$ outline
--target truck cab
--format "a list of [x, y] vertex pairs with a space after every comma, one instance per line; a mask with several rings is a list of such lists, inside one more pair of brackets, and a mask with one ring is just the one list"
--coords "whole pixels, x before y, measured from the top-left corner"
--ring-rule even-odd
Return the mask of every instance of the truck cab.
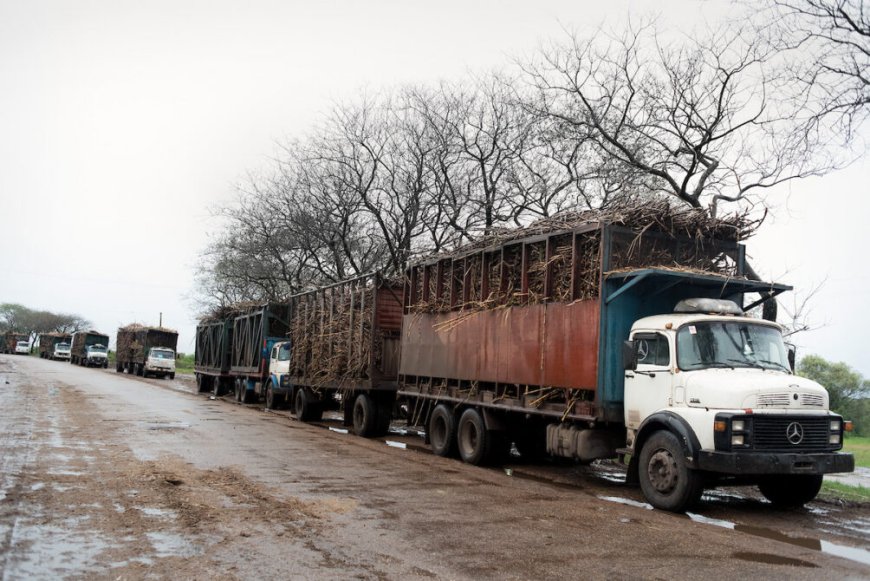
[[290, 382], [290, 367], [291, 341], [283, 341], [272, 345], [269, 356], [269, 380], [266, 392], [266, 406], [271, 409], [279, 409], [288, 403], [292, 386]]
[[70, 356], [71, 345], [66, 342], [60, 342], [55, 345], [52, 354], [52, 358], [56, 360], [69, 360]]
[[143, 368], [143, 376], [152, 375], [163, 377], [167, 376], [174, 380], [176, 368], [175, 363], [176, 356], [174, 350], [166, 347], [156, 347], [148, 350], [147, 356]]
[[86, 365], [88, 366], [108, 368], [108, 351], [106, 346], [101, 344], [96, 344], [94, 345], [90, 345], [86, 347]]
[[15, 347], [15, 354], [30, 354], [30, 345], [29, 341], [17, 341]]
[[758, 485], [762, 493], [775, 504], [800, 505], [815, 497], [826, 473], [853, 471], [853, 456], [840, 453], [846, 422], [828, 409], [828, 392], [815, 382], [793, 375], [794, 351], [785, 346], [779, 324], [746, 316], [734, 301], [711, 299], [680, 300], [672, 314], [646, 317], [635, 321], [624, 349], [625, 374], [624, 410], [628, 449], [632, 457], [629, 471], [637, 477], [645, 494], [657, 506], [679, 510], [697, 500], [705, 485], [728, 479]]

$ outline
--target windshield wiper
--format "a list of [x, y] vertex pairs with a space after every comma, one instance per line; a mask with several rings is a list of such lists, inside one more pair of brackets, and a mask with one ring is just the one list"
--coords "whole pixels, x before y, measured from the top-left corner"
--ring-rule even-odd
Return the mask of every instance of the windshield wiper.
[[783, 370], [789, 373], [791, 373], [791, 369], [788, 367], [779, 362], [771, 360], [765, 359], [759, 359], [760, 362], [774, 365], [778, 368]]
[[716, 368], [728, 368], [732, 369], [735, 367], [731, 364], [718, 361], [713, 361], [711, 362], [704, 362], [692, 364], [692, 367], [682, 367], [682, 369], [693, 369]]
[[745, 359], [740, 360], [731, 358], [730, 357], [727, 361], [736, 363], [743, 364], [742, 366], [757, 368], [762, 369], [766, 368], [760, 364], [756, 362]]

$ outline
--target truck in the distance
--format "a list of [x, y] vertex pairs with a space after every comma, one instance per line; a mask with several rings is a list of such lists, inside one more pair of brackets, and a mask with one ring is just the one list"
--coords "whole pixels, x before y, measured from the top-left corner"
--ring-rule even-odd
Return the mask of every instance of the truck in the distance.
[[262, 396], [266, 396], [270, 375], [269, 369], [270, 355], [273, 345], [286, 339], [288, 330], [288, 304], [269, 303], [239, 307], [232, 320], [232, 343], [230, 351], [229, 374], [233, 379], [234, 398], [241, 403], [254, 402]]
[[[30, 336], [27, 334], [18, 333], [13, 331], [7, 331], [2, 338], [2, 344], [0, 344], [0, 351], [4, 354], [29, 353], [29, 340]], [[19, 343], [26, 343], [27, 347], [26, 351], [19, 351]]]
[[167, 377], [174, 380], [176, 369], [175, 364], [178, 335], [176, 331], [162, 327], [152, 327], [135, 324], [131, 324], [118, 329], [116, 340], [116, 371], [146, 377], [150, 375], [162, 378]]
[[108, 353], [109, 337], [96, 331], [81, 331], [73, 333], [72, 337], [70, 353], [70, 364], [91, 367], [97, 367], [108, 368]]
[[410, 423], [423, 426], [435, 454], [457, 455], [472, 465], [504, 459], [512, 442], [524, 456], [551, 455], [587, 461], [618, 457], [628, 460], [627, 481], [639, 483], [647, 500], [657, 508], [681, 512], [700, 499], [703, 489], [722, 484], [753, 484], [775, 505], [796, 506], [815, 498], [825, 473], [853, 471], [853, 455], [840, 452], [847, 423], [828, 409], [829, 396], [822, 386], [793, 374], [794, 351], [785, 346], [780, 325], [747, 314], [790, 287], [753, 280], [743, 243], [745, 223], [708, 218], [703, 212], [641, 207], [630, 211], [579, 216], [576, 220], [540, 225], [412, 265], [407, 273], [399, 376], [400, 396], [407, 404]]
[[71, 334], [61, 333], [41, 333], [38, 338], [39, 346], [39, 353], [41, 358], [55, 360], [68, 360], [70, 356], [71, 338]]
[[232, 339], [233, 319], [225, 310], [201, 319], [196, 329], [196, 336], [194, 362], [194, 370], [197, 387], [200, 392], [207, 391], [212, 392], [217, 396], [225, 394], [233, 388], [233, 378], [229, 373], [232, 348]]

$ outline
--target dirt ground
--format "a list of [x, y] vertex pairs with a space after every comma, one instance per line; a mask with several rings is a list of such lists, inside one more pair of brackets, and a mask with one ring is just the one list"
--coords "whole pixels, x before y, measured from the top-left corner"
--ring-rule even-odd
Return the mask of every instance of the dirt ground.
[[712, 491], [697, 512], [687, 516], [649, 510], [638, 491], [621, 483], [621, 471], [606, 464], [587, 468], [564, 463], [533, 465], [517, 463], [495, 469], [476, 468], [426, 453], [419, 438], [398, 431], [383, 439], [365, 440], [343, 432], [338, 422], [306, 426], [284, 413], [263, 412], [262, 406], [242, 406], [192, 393], [188, 382], [138, 378], [27, 357], [0, 356], [0, 572], [3, 580], [28, 578], [155, 579], [335, 578], [380, 579], [711, 578], [870, 578], [870, 508], [817, 501], [796, 511], [776, 511], [753, 494], [740, 490]]

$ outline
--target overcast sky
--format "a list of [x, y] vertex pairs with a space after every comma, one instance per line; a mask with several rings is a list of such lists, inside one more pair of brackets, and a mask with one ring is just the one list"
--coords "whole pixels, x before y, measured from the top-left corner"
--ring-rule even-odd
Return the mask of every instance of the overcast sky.
[[[36, 309], [79, 313], [94, 322], [96, 328], [113, 336], [117, 327], [133, 322], [156, 324], [162, 311], [165, 324], [180, 330], [179, 351], [192, 353], [196, 313], [191, 298], [197, 257], [217, 227], [209, 209], [234, 197], [233, 186], [248, 171], [267, 166], [277, 142], [306, 133], [336, 101], [351, 99], [362, 90], [376, 91], [406, 83], [430, 83], [505, 66], [548, 40], [565, 38], [565, 29], [584, 31], [604, 22], [613, 26], [656, 8], [663, 25], [686, 31], [702, 18], [715, 23], [729, 8], [720, 1], [629, 2], [525, 1], [244, 1], [0, 1], [0, 302], [17, 302]], [[813, 319], [825, 327], [797, 338], [802, 352], [844, 361], [870, 377], [870, 359], [864, 355], [865, 333], [870, 326], [868, 203], [870, 164], [866, 160], [836, 174], [785, 186], [771, 193], [774, 213], [748, 250], [759, 272], [804, 291], [826, 280], [813, 302]]]

